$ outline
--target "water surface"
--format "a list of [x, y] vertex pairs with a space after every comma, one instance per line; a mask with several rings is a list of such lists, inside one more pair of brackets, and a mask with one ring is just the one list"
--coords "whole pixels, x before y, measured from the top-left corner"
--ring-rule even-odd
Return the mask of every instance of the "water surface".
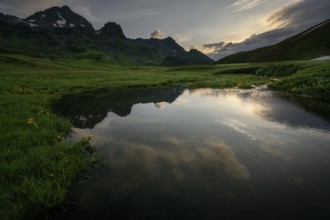
[[71, 118], [75, 126], [71, 139], [74, 141], [90, 135], [98, 155], [105, 159], [107, 166], [90, 180], [85, 181], [76, 188], [70, 200], [75, 203], [66, 218], [73, 219], [237, 219], [252, 217], [263, 219], [328, 219], [330, 214], [330, 125], [328, 121], [314, 113], [307, 111], [300, 105], [277, 96], [268, 91], [246, 90], [225, 90], [205, 89], [189, 90], [177, 86], [176, 88], [132, 89], [107, 90], [66, 96], [57, 106], [57, 111]]

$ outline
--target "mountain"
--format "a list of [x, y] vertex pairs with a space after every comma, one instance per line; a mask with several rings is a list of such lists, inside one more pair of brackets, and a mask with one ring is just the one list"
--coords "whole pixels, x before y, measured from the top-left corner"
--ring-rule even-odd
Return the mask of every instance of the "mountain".
[[184, 48], [177, 44], [173, 38], [169, 37], [164, 39], [157, 39], [153, 38], [147, 39], [137, 39], [133, 41], [139, 45], [144, 46], [157, 50], [159, 54], [166, 57], [163, 61], [163, 65], [168, 66], [188, 65], [191, 64], [210, 64], [214, 62], [212, 59], [206, 56], [202, 53], [194, 49], [187, 52], [184, 49]]
[[34, 26], [34, 27], [55, 28], [60, 28], [60, 27], [83, 29], [90, 31], [94, 31], [94, 29], [91, 23], [89, 23], [86, 19], [79, 15], [75, 13], [67, 6], [62, 6], [64, 7], [54, 7], [47, 9], [44, 11], [38, 12], [24, 19], [24, 21], [28, 22]]
[[218, 61], [217, 63], [236, 63], [259, 62], [277, 61], [294, 60], [308, 60], [328, 55], [330, 54], [330, 19], [329, 19], [305, 31], [274, 45], [265, 47], [250, 51], [237, 53], [226, 57]]
[[113, 22], [109, 22], [105, 24], [104, 27], [100, 29], [101, 30], [96, 33], [97, 34], [100, 36], [102, 36], [108, 39], [126, 39], [126, 36], [125, 36], [123, 31], [120, 25], [117, 24]]
[[14, 24], [18, 24], [23, 22], [23, 20], [18, 18], [18, 17], [10, 15], [4, 14], [0, 12], [0, 21], [8, 22], [9, 23]]
[[11, 53], [20, 54], [37, 57], [45, 57], [54, 59], [63, 58], [86, 59], [94, 59], [116, 64], [125, 65], [163, 65], [168, 66], [194, 64], [205, 64], [214, 62], [210, 58], [198, 51], [187, 52], [171, 38], [163, 39], [128, 39], [125, 35], [120, 25], [113, 22], [108, 22], [99, 30], [95, 30], [92, 25], [82, 16], [74, 12], [67, 6], [61, 7], [53, 7], [36, 13], [24, 19], [21, 19], [11, 15], [7, 15], [0, 13], [0, 53]]
[[140, 45], [147, 46], [156, 49], [158, 52], [166, 57], [169, 56], [177, 56], [181, 57], [186, 55], [186, 51], [180, 46], [176, 43], [174, 39], [170, 37], [163, 39], [149, 38], [151, 39], [136, 39], [135, 42]]

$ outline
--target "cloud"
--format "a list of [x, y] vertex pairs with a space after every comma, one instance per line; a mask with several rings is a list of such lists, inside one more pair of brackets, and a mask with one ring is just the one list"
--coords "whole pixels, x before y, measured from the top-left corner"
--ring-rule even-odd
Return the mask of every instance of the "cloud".
[[237, 0], [232, 4], [228, 6], [228, 8], [232, 8], [237, 12], [241, 11], [246, 10], [252, 9], [266, 3], [270, 2], [272, 0]]
[[[278, 43], [323, 21], [329, 19], [330, 1], [326, 0], [310, 0], [306, 1], [298, 0], [287, 5], [270, 15], [266, 20], [266, 27], [274, 29], [263, 33], [253, 35], [241, 42], [236, 43], [230, 42], [224, 42], [208, 44], [203, 45], [204, 51], [208, 51], [207, 55], [216, 60], [218, 60], [226, 56], [239, 52], [253, 50], [262, 47], [272, 45]], [[248, 9], [253, 6], [257, 6], [260, 1], [256, 1], [240, 0], [242, 1], [237, 1], [230, 7], [236, 7], [241, 10]]]
[[23, 2], [19, 0], [1, 0], [0, 7], [0, 11], [5, 10], [3, 12], [24, 18], [28, 16], [37, 11], [43, 10], [50, 7], [55, 6], [63, 5], [63, 1], [61, 0], [55, 0], [47, 1], [35, 0], [23, 1]]
[[158, 29], [156, 30], [154, 30], [151, 34], [151, 38], [160, 39], [164, 39], [165, 37], [165, 33], [161, 31]]
[[191, 40], [191, 36], [184, 34], [177, 34], [174, 36], [174, 40], [179, 43], [186, 43], [190, 41]]
[[241, 42], [237, 43], [229, 42], [227, 43], [223, 42], [203, 45], [204, 50], [210, 49], [210, 52], [208, 54], [212, 59], [218, 60], [224, 57], [238, 52], [251, 50], [270, 45], [275, 44], [299, 32], [291, 28], [285, 28], [281, 29], [277, 29], [259, 34], [253, 35]]
[[219, 43], [215, 43], [207, 44], [203, 45], [204, 48], [208, 48], [218, 50], [222, 49], [226, 44], [225, 42], [221, 42]]
[[279, 10], [275, 12], [270, 16], [268, 17], [267, 21], [267, 25], [271, 26], [275, 25], [294, 28], [300, 29], [300, 30], [308, 28], [330, 18], [329, 12], [330, 10], [330, 1], [326, 0], [300, 0], [286, 6]]

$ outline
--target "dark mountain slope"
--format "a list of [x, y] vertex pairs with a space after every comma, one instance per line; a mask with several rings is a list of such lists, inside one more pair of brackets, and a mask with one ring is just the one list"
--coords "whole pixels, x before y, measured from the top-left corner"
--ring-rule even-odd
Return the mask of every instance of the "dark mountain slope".
[[278, 44], [253, 50], [252, 51], [242, 52], [228, 56], [218, 61], [217, 63], [235, 63], [258, 62], [276, 61], [295, 60], [308, 60], [322, 56], [329, 55], [330, 53], [330, 20], [326, 21], [290, 38], [279, 43]]
[[123, 31], [120, 25], [117, 24], [113, 22], [109, 22], [105, 24], [103, 28], [102, 28], [97, 32], [95, 33], [98, 35], [105, 38], [106, 39], [126, 39], [126, 36], [125, 36]]
[[185, 51], [184, 48], [177, 44], [173, 38], [169, 37], [164, 39], [157, 39], [153, 38], [147, 39], [137, 39], [133, 41], [139, 45], [148, 47], [157, 50], [160, 55], [165, 56], [164, 60], [163, 65], [168, 66], [172, 66], [192, 64], [210, 64], [214, 62], [213, 60], [204, 54], [196, 50], [191, 50], [188, 52]]
[[186, 55], [186, 51], [179, 45], [177, 44], [173, 38], [169, 37], [168, 38], [162, 39], [157, 39], [153, 38], [147, 39], [141, 39], [141, 38], [134, 40], [137, 44], [150, 47], [155, 49], [161, 54], [166, 57], [171, 56], [180, 56], [178, 57], [184, 56]]

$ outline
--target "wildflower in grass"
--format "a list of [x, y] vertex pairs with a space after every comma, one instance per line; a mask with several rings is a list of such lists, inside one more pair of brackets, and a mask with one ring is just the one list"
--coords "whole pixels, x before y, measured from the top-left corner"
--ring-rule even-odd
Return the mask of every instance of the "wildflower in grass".
[[37, 129], [38, 127], [36, 123], [34, 118], [30, 117], [27, 119], [27, 123], [30, 124], [34, 125]]
[[34, 120], [34, 118], [30, 118], [32, 117], [28, 118], [27, 123], [29, 124], [33, 124]]

